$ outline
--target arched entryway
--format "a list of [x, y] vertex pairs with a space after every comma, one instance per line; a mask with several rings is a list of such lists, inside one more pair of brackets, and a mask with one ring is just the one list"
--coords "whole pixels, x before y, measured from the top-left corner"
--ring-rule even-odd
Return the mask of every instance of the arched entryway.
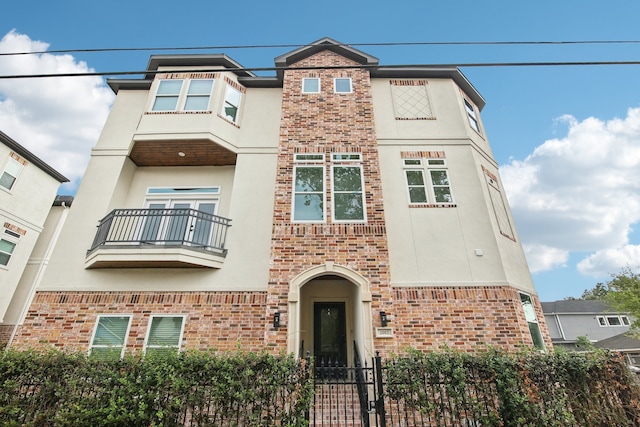
[[368, 282], [364, 277], [349, 268], [328, 262], [323, 265], [312, 268], [300, 274], [290, 282], [289, 303], [289, 312], [290, 326], [288, 340], [288, 351], [303, 356], [308, 353], [314, 355], [318, 360], [330, 358], [351, 365], [354, 359], [354, 342], [361, 359], [372, 357], [374, 353], [371, 311], [371, 295]]

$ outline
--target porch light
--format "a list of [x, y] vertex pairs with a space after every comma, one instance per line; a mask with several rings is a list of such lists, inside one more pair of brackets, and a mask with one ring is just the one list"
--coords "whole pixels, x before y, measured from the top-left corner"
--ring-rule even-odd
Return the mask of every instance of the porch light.
[[273, 326], [276, 330], [277, 329], [280, 327], [280, 312], [276, 311], [274, 314], [273, 319]]
[[380, 315], [381, 325], [382, 327], [386, 327], [387, 326], [389, 321], [387, 315], [388, 314], [384, 311], [380, 311]]

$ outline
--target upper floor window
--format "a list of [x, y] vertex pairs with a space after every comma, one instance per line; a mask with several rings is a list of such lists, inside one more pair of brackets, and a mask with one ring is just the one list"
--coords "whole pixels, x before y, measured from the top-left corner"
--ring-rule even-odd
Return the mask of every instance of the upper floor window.
[[0, 186], [1, 186], [9, 190], [13, 188], [15, 182], [21, 171], [24, 165], [11, 156], [8, 161], [0, 178]]
[[144, 350], [145, 354], [163, 354], [179, 351], [182, 338], [184, 322], [184, 316], [160, 316], [156, 315], [151, 317], [150, 325], [145, 343]]
[[474, 105], [473, 107], [472, 103], [465, 98], [464, 101], [465, 107], [467, 114], [470, 126], [477, 132], [480, 133], [480, 128], [478, 119], [476, 115], [476, 111]]
[[404, 159], [405, 173], [409, 196], [410, 203], [429, 203], [429, 199], [436, 203], [448, 204], [453, 203], [453, 198], [449, 178], [448, 171], [446, 167], [445, 159], [426, 159], [415, 158], [411, 159]]
[[127, 338], [131, 321], [131, 315], [103, 315], [98, 317], [98, 322], [96, 326], [90, 348], [90, 355], [97, 358], [102, 359], [121, 358], [124, 352]]
[[[365, 214], [364, 183], [362, 168], [362, 155], [358, 153], [335, 153], [331, 155], [330, 179], [331, 184], [330, 191], [331, 195], [332, 221], [337, 222], [364, 222], [366, 218]], [[296, 154], [294, 171], [293, 222], [325, 222], [325, 202], [327, 198], [327, 192], [325, 186], [327, 168], [324, 153], [316, 154]]]
[[238, 116], [238, 110], [240, 105], [241, 97], [241, 92], [237, 89], [231, 86], [232, 85], [227, 85], [225, 95], [222, 111], [223, 117], [235, 123], [237, 122]]
[[302, 92], [305, 93], [319, 93], [320, 91], [320, 79], [316, 77], [312, 78], [303, 78], [302, 83]]
[[335, 93], [351, 93], [352, 91], [352, 82], [351, 78], [335, 78], [334, 81], [334, 87]]
[[4, 238], [0, 238], [0, 266], [7, 266], [16, 246], [16, 242]]
[[214, 80], [212, 79], [191, 79], [187, 80], [179, 79], [164, 79], [159, 81], [155, 99], [152, 107], [152, 111], [204, 111], [209, 110], [209, 106]]

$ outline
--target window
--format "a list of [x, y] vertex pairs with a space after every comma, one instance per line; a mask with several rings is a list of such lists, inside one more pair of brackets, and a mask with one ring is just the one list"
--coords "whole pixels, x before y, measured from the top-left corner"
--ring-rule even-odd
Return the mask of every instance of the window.
[[177, 109], [178, 102], [183, 82], [183, 80], [161, 80], [159, 83], [155, 101], [152, 108], [153, 111], [173, 111]]
[[305, 93], [319, 93], [320, 91], [320, 79], [318, 78], [303, 78], [302, 85], [302, 92]]
[[530, 295], [522, 293], [520, 293], [520, 297], [522, 306], [524, 311], [526, 321], [527, 321], [531, 337], [535, 348], [540, 350], [544, 350], [544, 343], [539, 326], [537, 318], [533, 304]]
[[222, 113], [223, 117], [233, 122], [237, 122], [238, 114], [238, 109], [240, 104], [241, 96], [241, 92], [235, 88], [229, 85], [227, 85], [223, 106]]
[[16, 246], [16, 243], [6, 239], [0, 237], [0, 266], [7, 266]]
[[428, 203], [430, 199], [437, 204], [452, 204], [453, 200], [448, 173], [444, 159], [425, 159], [426, 162], [421, 159], [404, 159], [405, 173], [409, 196], [410, 203]]
[[[332, 218], [334, 222], [365, 222], [365, 210], [363, 186], [362, 157], [361, 153], [334, 153], [331, 157], [332, 168], [331, 166]], [[294, 160], [296, 164], [294, 168], [293, 201], [292, 217], [294, 222], [324, 222], [326, 193], [325, 187], [326, 177], [326, 169], [324, 153], [316, 154], [296, 154]]]
[[90, 349], [90, 355], [100, 359], [110, 359], [119, 358], [123, 355], [130, 326], [131, 316], [127, 315], [110, 315], [108, 316], [99, 316], [97, 325], [95, 329]]
[[335, 78], [334, 81], [334, 87], [335, 93], [351, 93], [352, 91], [352, 87], [351, 78]]
[[621, 316], [615, 315], [611, 315], [609, 316], [597, 316], [598, 323], [601, 327], [618, 326], [630, 326], [630, 321], [628, 316], [622, 315]]
[[323, 222], [325, 217], [324, 212], [324, 166], [297, 166], [294, 168], [295, 180], [294, 186], [293, 217], [293, 221], [306, 221]]
[[205, 111], [209, 110], [209, 104], [214, 82], [214, 79], [193, 79], [189, 80], [175, 79], [165, 79], [159, 81], [156, 97], [151, 111]]
[[333, 219], [336, 221], [364, 221], [364, 202], [362, 169], [360, 165], [338, 165], [334, 164], [332, 168], [333, 212]]
[[184, 316], [152, 316], [151, 319], [144, 350], [147, 355], [151, 354], [158, 355], [179, 351], [183, 330]]
[[209, 102], [214, 80], [191, 80], [189, 83], [184, 109], [190, 111], [194, 110], [205, 111], [209, 109]]
[[23, 167], [23, 164], [14, 158], [10, 157], [0, 178], [0, 185], [6, 189], [11, 190], [15, 182]]
[[476, 132], [480, 133], [479, 123], [476, 114], [474, 106], [466, 99], [464, 99], [465, 108], [467, 113], [468, 119], [471, 126]]

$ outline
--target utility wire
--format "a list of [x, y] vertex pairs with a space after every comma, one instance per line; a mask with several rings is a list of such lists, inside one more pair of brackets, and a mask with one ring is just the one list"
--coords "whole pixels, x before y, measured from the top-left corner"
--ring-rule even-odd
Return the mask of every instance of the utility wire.
[[[230, 45], [187, 47], [142, 47], [120, 48], [64, 49], [43, 51], [21, 52], [0, 52], [0, 56], [9, 56], [43, 54], [78, 53], [103, 52], [151, 51], [162, 51], [201, 50], [216, 50], [281, 48], [298, 48], [319, 46], [314, 44], [272, 44], [268, 45]], [[347, 47], [360, 46], [441, 46], [464, 45], [563, 45], [586, 44], [640, 44], [640, 40], [579, 40], [577, 41], [456, 41], [426, 42], [396, 42], [374, 43], [341, 43], [332, 44], [332, 46], [343, 46]]]
[[[261, 67], [259, 68], [239, 67], [207, 69], [198, 69], [198, 72], [253, 72], [299, 70], [356, 69], [373, 69], [377, 68], [390, 69], [435, 69], [481, 67], [526, 67], [549, 66], [591, 66], [614, 65], [640, 65], [640, 61], [573, 61], [569, 62], [512, 62], [478, 63], [440, 64], [420, 64], [386, 65], [382, 66], [374, 65], [325, 66], [315, 67]], [[0, 75], [0, 80], [5, 79], [38, 78], [63, 77], [114, 76], [160, 74], [178, 72], [184, 72], [184, 69], [176, 70], [169, 70], [165, 69], [160, 71], [156, 70], [133, 71], [90, 72], [68, 73], [41, 74], [7, 75]]]

